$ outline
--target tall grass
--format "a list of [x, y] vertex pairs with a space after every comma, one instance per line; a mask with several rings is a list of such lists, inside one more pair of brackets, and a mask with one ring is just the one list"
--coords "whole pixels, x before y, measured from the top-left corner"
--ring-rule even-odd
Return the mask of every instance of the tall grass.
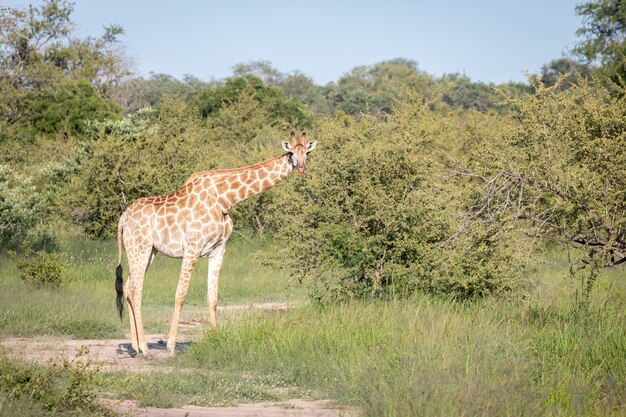
[[621, 270], [605, 271], [597, 282], [588, 309], [582, 311], [575, 301], [579, 285], [569, 277], [564, 253], [547, 253], [544, 262], [534, 276], [535, 290], [522, 300], [490, 299], [464, 304], [445, 299], [421, 296], [403, 300], [350, 302], [321, 308], [305, 305], [283, 312], [249, 312], [215, 332], [209, 333], [185, 355], [175, 360], [179, 366], [244, 374], [270, 375], [303, 392], [316, 392], [322, 396], [334, 398], [371, 416], [486, 415], [621, 415], [626, 407], [626, 283], [620, 279]]
[[[301, 288], [288, 288], [285, 274], [259, 266], [254, 259], [255, 251], [272, 249], [263, 243], [235, 238], [228, 247], [220, 284], [220, 303], [296, 300], [298, 305], [286, 311], [245, 311], [234, 314], [215, 331], [206, 332], [205, 338], [171, 361], [167, 372], [128, 377], [125, 385], [112, 384], [106, 388], [121, 397], [138, 399], [144, 405], [227, 404], [242, 401], [277, 400], [294, 396], [331, 397], [370, 416], [451, 415], [623, 415], [626, 404], [626, 286], [621, 268], [605, 271], [598, 277], [588, 305], [576, 302], [582, 285], [569, 275], [566, 254], [554, 251], [546, 253], [542, 264], [530, 278], [535, 287], [524, 298], [508, 299], [493, 298], [465, 304], [424, 295], [402, 300], [357, 301], [320, 307], [306, 303]], [[7, 258], [0, 258], [0, 335], [40, 336], [63, 335], [88, 338], [121, 337], [127, 330], [127, 322], [120, 323], [115, 314], [113, 270], [117, 260], [115, 242], [90, 242], [74, 237], [63, 240], [63, 251], [68, 255], [70, 283], [59, 289], [33, 288], [18, 279], [15, 268]], [[148, 331], [167, 328], [180, 261], [158, 257], [146, 277], [144, 299]], [[204, 310], [206, 261], [196, 267], [185, 308]]]
[[269, 374], [301, 388], [313, 390], [359, 408], [367, 415], [377, 416], [440, 415], [596, 415], [617, 414], [626, 404], [626, 337], [624, 333], [626, 313], [614, 310], [583, 320], [570, 314], [557, 318], [538, 315], [524, 303], [495, 301], [487, 301], [464, 305], [428, 297], [417, 297], [412, 299], [384, 302], [357, 302], [322, 308], [304, 306], [281, 313], [251, 313], [240, 320], [209, 334], [186, 355], [178, 359], [181, 366]]

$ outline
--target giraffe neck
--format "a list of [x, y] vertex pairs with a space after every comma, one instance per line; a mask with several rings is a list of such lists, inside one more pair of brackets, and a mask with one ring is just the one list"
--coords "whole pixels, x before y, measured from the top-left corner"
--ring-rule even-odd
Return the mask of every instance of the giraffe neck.
[[285, 154], [254, 165], [233, 170], [221, 171], [215, 179], [215, 186], [220, 197], [220, 201], [224, 208], [228, 209], [238, 202], [245, 200], [268, 189], [281, 181], [288, 176], [292, 169], [292, 166], [286, 154]]

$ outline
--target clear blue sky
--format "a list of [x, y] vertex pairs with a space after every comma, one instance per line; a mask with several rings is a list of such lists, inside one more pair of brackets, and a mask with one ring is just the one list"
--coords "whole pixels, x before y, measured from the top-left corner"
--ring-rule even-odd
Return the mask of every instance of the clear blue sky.
[[[77, 0], [73, 17], [80, 35], [101, 35], [103, 25], [116, 22], [125, 28], [126, 34], [122, 39], [127, 53], [134, 61], [134, 70], [146, 77], [150, 72], [170, 74], [180, 79], [184, 74], [192, 74], [204, 80], [224, 78], [231, 75], [234, 64], [256, 60], [267, 60], [284, 73], [299, 70], [310, 76], [320, 85], [335, 80], [355, 66], [371, 64], [400, 56], [417, 61], [420, 69], [435, 75], [457, 72], [465, 74], [475, 80], [498, 83], [511, 80], [522, 81], [524, 71], [536, 72], [546, 63], [561, 56], [574, 46], [577, 40], [575, 32], [582, 22], [573, 9], [583, 0], [491, 0], [429, 0], [332, 1], [322, 0], [205, 1], [117, 0]], [[5, 0], [6, 5], [14, 6], [31, 3], [23, 0]]]

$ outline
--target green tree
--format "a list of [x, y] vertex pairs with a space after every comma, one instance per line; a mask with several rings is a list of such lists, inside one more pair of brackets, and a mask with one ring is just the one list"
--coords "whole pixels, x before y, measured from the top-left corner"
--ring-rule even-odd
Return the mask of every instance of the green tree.
[[167, 74], [152, 74], [149, 78], [145, 79], [141, 77], [132, 78], [124, 80], [112, 91], [112, 99], [122, 107], [124, 114], [131, 114], [145, 107], [159, 107], [162, 101], [168, 98], [175, 98], [183, 101], [188, 102], [198, 93], [208, 87], [208, 84], [193, 76], [189, 75], [184, 76], [181, 81]]
[[119, 121], [93, 122], [91, 126], [91, 138], [84, 142], [71, 163], [74, 173], [70, 178], [62, 197], [62, 206], [69, 217], [82, 226], [87, 234], [97, 238], [114, 236], [119, 217], [125, 208], [135, 200], [141, 197], [169, 193], [181, 187], [189, 175], [200, 167], [204, 147], [202, 123], [197, 110], [177, 101], [169, 100], [163, 102], [158, 112], [145, 109]]
[[576, 82], [580, 76], [587, 77], [591, 75], [591, 69], [588, 65], [571, 60], [567, 58], [559, 58], [550, 62], [542, 67], [540, 75], [542, 84], [546, 87], [550, 87], [558, 83], [559, 83], [559, 88], [567, 88]]
[[472, 109], [484, 112], [497, 107], [496, 104], [497, 98], [493, 89], [493, 85], [477, 82], [472, 82], [469, 77], [457, 74], [450, 74], [442, 78], [442, 82], [451, 82], [455, 85], [441, 97], [443, 102], [454, 108]]
[[235, 77], [254, 77], [262, 80], [266, 86], [277, 86], [282, 82], [286, 75], [284, 74], [274, 67], [270, 61], [263, 60], [261, 61], [251, 61], [247, 63], [240, 63], [234, 66], [233, 73]]
[[469, 169], [458, 174], [471, 178], [482, 186], [477, 192], [473, 203], [468, 206], [467, 221], [485, 224], [514, 226], [531, 238], [559, 242], [579, 248], [583, 253], [581, 265], [589, 272], [587, 289], [591, 289], [596, 268], [615, 266], [626, 262], [626, 197], [624, 185], [626, 178], [626, 98], [622, 85], [612, 85], [601, 79], [588, 80], [581, 77], [567, 89], [560, 88], [560, 84], [568, 81], [564, 74], [554, 86], [547, 87], [535, 78], [531, 81], [536, 93], [508, 99], [516, 117], [507, 126], [502, 124], [498, 138], [475, 136], [471, 147], [466, 147], [463, 164]]
[[192, 101], [200, 110], [203, 116], [207, 117], [216, 115], [221, 108], [237, 100], [240, 95], [252, 92], [254, 98], [270, 115], [274, 124], [288, 126], [296, 128], [305, 128], [311, 125], [311, 118], [305, 111], [301, 103], [293, 99], [288, 99], [280, 89], [265, 85], [261, 79], [254, 76], [244, 76], [228, 78], [225, 83], [214, 88], [210, 87], [196, 95]]
[[24, 245], [51, 250], [56, 248], [56, 243], [50, 228], [46, 224], [45, 220], [50, 212], [50, 202], [47, 194], [40, 192], [32, 177], [18, 174], [6, 165], [0, 165], [0, 249], [10, 248], [15, 249]]
[[117, 37], [124, 32], [119, 26], [108, 26], [101, 38], [78, 38], [73, 35], [71, 18], [72, 4], [58, 0], [49, 0], [39, 7], [30, 6], [27, 10], [8, 7], [0, 9], [0, 85], [0, 122], [9, 130], [26, 129], [29, 134], [40, 131], [44, 133], [55, 132], [70, 134], [80, 131], [83, 119], [104, 119], [119, 114], [119, 109], [106, 96], [126, 73], [124, 61], [116, 48]]
[[292, 73], [285, 75], [277, 86], [281, 89], [288, 98], [297, 100], [305, 105], [310, 112], [316, 115], [322, 115], [331, 113], [331, 107], [324, 95], [324, 88], [316, 85], [310, 77], [300, 72], [296, 71]]
[[599, 63], [609, 75], [617, 74], [624, 80], [626, 75], [626, 0], [594, 0], [576, 6], [576, 13], [583, 18], [583, 25], [576, 33], [584, 38], [573, 51], [591, 63]]
[[341, 77], [337, 83], [326, 86], [326, 96], [333, 109], [339, 109], [350, 115], [365, 113], [377, 114], [382, 113], [390, 113], [395, 105], [395, 100], [402, 95], [404, 89], [409, 89], [427, 98], [432, 92], [435, 83], [432, 77], [418, 69], [416, 62], [400, 58], [382, 62], [369, 66], [359, 66], [354, 68], [347, 74]]
[[463, 227], [464, 205], [476, 191], [472, 186], [459, 187], [459, 183], [447, 173], [454, 160], [448, 153], [457, 151], [453, 144], [460, 142], [459, 135], [469, 136], [476, 128], [473, 119], [466, 130], [458, 129], [461, 121], [455, 113], [444, 114], [432, 111], [419, 94], [405, 97], [385, 119], [363, 114], [358, 120], [346, 115], [321, 122], [314, 136], [320, 144], [311, 156], [307, 176], [291, 178], [287, 186], [277, 189], [270, 210], [278, 214], [276, 236], [284, 250], [268, 255], [307, 285], [313, 298], [321, 302], [338, 299], [387, 295], [404, 295], [419, 291], [451, 294], [462, 299], [509, 291], [521, 283], [523, 245], [518, 245], [517, 231], [484, 225], [464, 229], [463, 235], [455, 233]]

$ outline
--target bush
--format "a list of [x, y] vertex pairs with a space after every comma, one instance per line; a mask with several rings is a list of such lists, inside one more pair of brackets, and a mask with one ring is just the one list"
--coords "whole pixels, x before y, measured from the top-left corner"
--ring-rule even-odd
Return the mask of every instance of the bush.
[[193, 109], [177, 101], [165, 101], [158, 113], [148, 110], [140, 111], [129, 117], [119, 121], [95, 122], [91, 124], [91, 140], [85, 142], [73, 161], [74, 172], [64, 193], [62, 205], [71, 219], [82, 226], [89, 236], [98, 238], [111, 237], [116, 233], [118, 220], [125, 207], [140, 197], [171, 192], [181, 187], [201, 158], [198, 149], [201, 145], [200, 117]]
[[457, 129], [458, 115], [445, 116], [429, 111], [418, 97], [413, 97], [385, 119], [364, 116], [357, 122], [348, 117], [322, 123], [316, 136], [321, 146], [311, 155], [308, 177], [293, 179], [293, 187], [281, 187], [271, 210], [280, 214], [277, 236], [283, 243], [284, 251], [272, 256], [269, 261], [289, 268], [295, 277], [309, 286], [311, 296], [318, 301], [382, 295], [406, 295], [418, 291], [452, 294], [456, 297], [467, 298], [510, 291], [521, 284], [523, 248], [511, 230], [478, 225], [464, 228], [465, 209], [474, 190], [467, 186], [461, 188], [454, 178], [447, 179], [445, 173], [454, 160], [450, 154], [462, 139], [472, 132], [468, 129]]
[[16, 248], [25, 243], [36, 248], [42, 248], [55, 249], [57, 244], [54, 236], [50, 229], [44, 222], [49, 213], [49, 203], [47, 194], [40, 192], [31, 177], [17, 174], [9, 167], [5, 165], [0, 165], [0, 248]]
[[9, 252], [9, 255], [16, 264], [19, 271], [19, 277], [25, 282], [38, 288], [43, 287], [47, 287], [58, 288], [70, 279], [64, 274], [67, 264], [62, 259], [61, 253], [49, 253], [42, 250], [34, 253], [30, 247], [24, 247], [21, 254], [14, 252]]
[[112, 414], [97, 402], [96, 381], [98, 368], [93, 366], [90, 362], [72, 361], [65, 360], [51, 363], [46, 367], [22, 363], [8, 358], [4, 355], [0, 355], [0, 393], [5, 394], [10, 398], [17, 399], [24, 399], [39, 405], [45, 410], [61, 413], [74, 412], [105, 415]]
[[[163, 101], [158, 110], [144, 109], [120, 121], [95, 122], [91, 124], [92, 136], [77, 153], [73, 162], [63, 171], [58, 169], [49, 175], [66, 175], [65, 170], [72, 173], [61, 203], [68, 216], [83, 227], [89, 236], [99, 238], [111, 237], [115, 235], [119, 218], [125, 208], [138, 198], [172, 192], [181, 188], [192, 173], [207, 170], [240, 167], [256, 163], [277, 155], [280, 151], [280, 141], [285, 139], [287, 130], [282, 127], [273, 127], [271, 114], [264, 109], [248, 91], [244, 91], [231, 102], [225, 104], [208, 120], [203, 120], [197, 108], [171, 99]], [[260, 235], [272, 226], [274, 220], [264, 214], [271, 196], [265, 193], [232, 208], [236, 227], [253, 227]]]

